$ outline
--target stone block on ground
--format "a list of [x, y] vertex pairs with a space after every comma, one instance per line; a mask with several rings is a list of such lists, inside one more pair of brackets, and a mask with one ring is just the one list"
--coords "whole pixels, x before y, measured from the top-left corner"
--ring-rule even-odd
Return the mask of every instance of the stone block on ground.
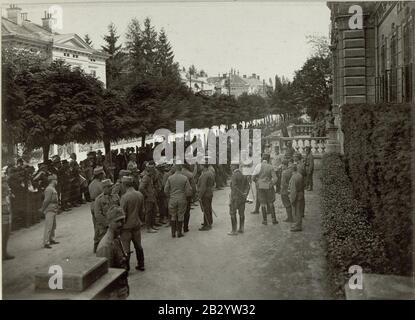
[[48, 290], [52, 291], [49, 286], [49, 279], [54, 275], [49, 273], [50, 266], [55, 265], [62, 267], [62, 272], [63, 286], [62, 290], [67, 291], [72, 291], [81, 292], [87, 288], [98, 279], [108, 272], [108, 262], [106, 258], [88, 257], [89, 258], [77, 259], [65, 258], [45, 266], [44, 271], [35, 274], [35, 289], [40, 290]]

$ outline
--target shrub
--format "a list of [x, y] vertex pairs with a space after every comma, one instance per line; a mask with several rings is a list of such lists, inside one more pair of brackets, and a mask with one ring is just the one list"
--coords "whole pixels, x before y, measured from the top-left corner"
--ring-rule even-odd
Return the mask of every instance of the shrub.
[[340, 292], [350, 275], [348, 272], [350, 266], [354, 265], [358, 265], [362, 267], [364, 272], [369, 272], [384, 273], [383, 267], [386, 257], [383, 249], [384, 245], [380, 237], [376, 234], [367, 218], [365, 210], [354, 196], [351, 183], [346, 173], [344, 164], [339, 154], [331, 153], [323, 156], [322, 163], [321, 179], [322, 183], [321, 195], [322, 203], [322, 218], [323, 234], [326, 241], [328, 269], [330, 277], [333, 281], [336, 289]]
[[368, 217], [371, 221], [376, 232], [384, 241], [387, 260], [385, 264], [385, 272], [404, 275], [410, 275], [412, 271], [412, 237], [411, 164], [411, 106], [407, 104], [379, 104], [375, 105], [363, 104], [361, 105], [346, 105], [342, 107], [342, 127], [344, 134], [344, 141], [345, 157], [355, 196], [365, 206]]

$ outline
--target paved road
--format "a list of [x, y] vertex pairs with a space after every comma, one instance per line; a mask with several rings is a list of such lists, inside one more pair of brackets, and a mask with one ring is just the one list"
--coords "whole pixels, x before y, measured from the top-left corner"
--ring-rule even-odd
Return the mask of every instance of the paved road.
[[[145, 251], [146, 271], [142, 272], [133, 269], [129, 277], [131, 292], [130, 299], [330, 299], [326, 282], [325, 263], [321, 240], [320, 215], [318, 191], [320, 186], [316, 178], [316, 191], [306, 193], [306, 217], [304, 221], [304, 231], [300, 233], [290, 233], [288, 224], [280, 222], [286, 217], [278, 196], [276, 202], [278, 225], [262, 226], [260, 215], [251, 215], [252, 205], [247, 205], [245, 234], [232, 237], [227, 235], [230, 225], [227, 203], [229, 188], [215, 192], [213, 206], [218, 217], [214, 219], [214, 228], [207, 232], [197, 231], [203, 218], [199, 207], [193, 208], [190, 223], [190, 232], [182, 238], [171, 238], [170, 229], [163, 227], [158, 234], [143, 234], [143, 246]], [[3, 293], [5, 298], [18, 296], [33, 283], [33, 273], [51, 261], [68, 256], [73, 257], [92, 256], [92, 224], [88, 204], [70, 213], [65, 213], [58, 216], [57, 240], [61, 242], [51, 250], [41, 249], [43, 223], [15, 232], [10, 239], [10, 251], [18, 258], [3, 263]], [[136, 262], [134, 257], [130, 263], [134, 267]]]

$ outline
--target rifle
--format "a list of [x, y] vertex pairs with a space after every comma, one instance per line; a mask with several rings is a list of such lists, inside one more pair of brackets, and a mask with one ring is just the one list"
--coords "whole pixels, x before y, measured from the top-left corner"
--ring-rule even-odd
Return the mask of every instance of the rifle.
[[125, 270], [129, 271], [129, 259], [130, 255], [135, 251], [129, 251], [129, 253], [126, 252], [122, 242], [119, 236], [116, 238], [119, 242], [120, 246], [123, 257], [122, 262], [121, 260], [121, 265]]
[[[205, 218], [207, 218], [205, 216], [205, 212], [204, 212], [202, 203], [200, 199], [198, 199], [199, 203], [200, 206]], [[212, 208], [212, 212], [215, 216], [216, 218], [217, 216], [217, 215], [213, 209], [213, 206]]]

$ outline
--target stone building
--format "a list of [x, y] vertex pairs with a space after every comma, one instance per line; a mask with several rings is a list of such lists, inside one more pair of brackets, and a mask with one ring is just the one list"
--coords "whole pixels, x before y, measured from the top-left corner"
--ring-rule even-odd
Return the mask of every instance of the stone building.
[[[414, 30], [415, 8], [415, 2], [327, 2], [331, 12], [331, 46], [333, 54], [333, 104], [339, 106], [346, 103], [367, 103], [390, 102], [396, 103], [407, 102], [415, 102], [415, 34]], [[361, 8], [361, 13], [350, 8], [357, 5]], [[361, 18], [363, 23], [360, 29], [358, 23], [352, 24]]]
[[72, 66], [79, 67], [87, 73], [97, 77], [105, 86], [106, 82], [106, 59], [109, 57], [104, 52], [94, 49], [75, 33], [65, 34], [59, 34], [53, 30], [54, 17], [50, 14], [46, 12], [42, 20], [42, 25], [39, 25], [29, 20], [27, 13], [22, 13], [22, 9], [13, 4], [5, 10], [6, 16], [1, 18], [2, 24], [2, 47], [20, 48], [29, 50], [35, 53], [40, 52], [44, 54], [52, 60], [59, 59], [63, 60]]

